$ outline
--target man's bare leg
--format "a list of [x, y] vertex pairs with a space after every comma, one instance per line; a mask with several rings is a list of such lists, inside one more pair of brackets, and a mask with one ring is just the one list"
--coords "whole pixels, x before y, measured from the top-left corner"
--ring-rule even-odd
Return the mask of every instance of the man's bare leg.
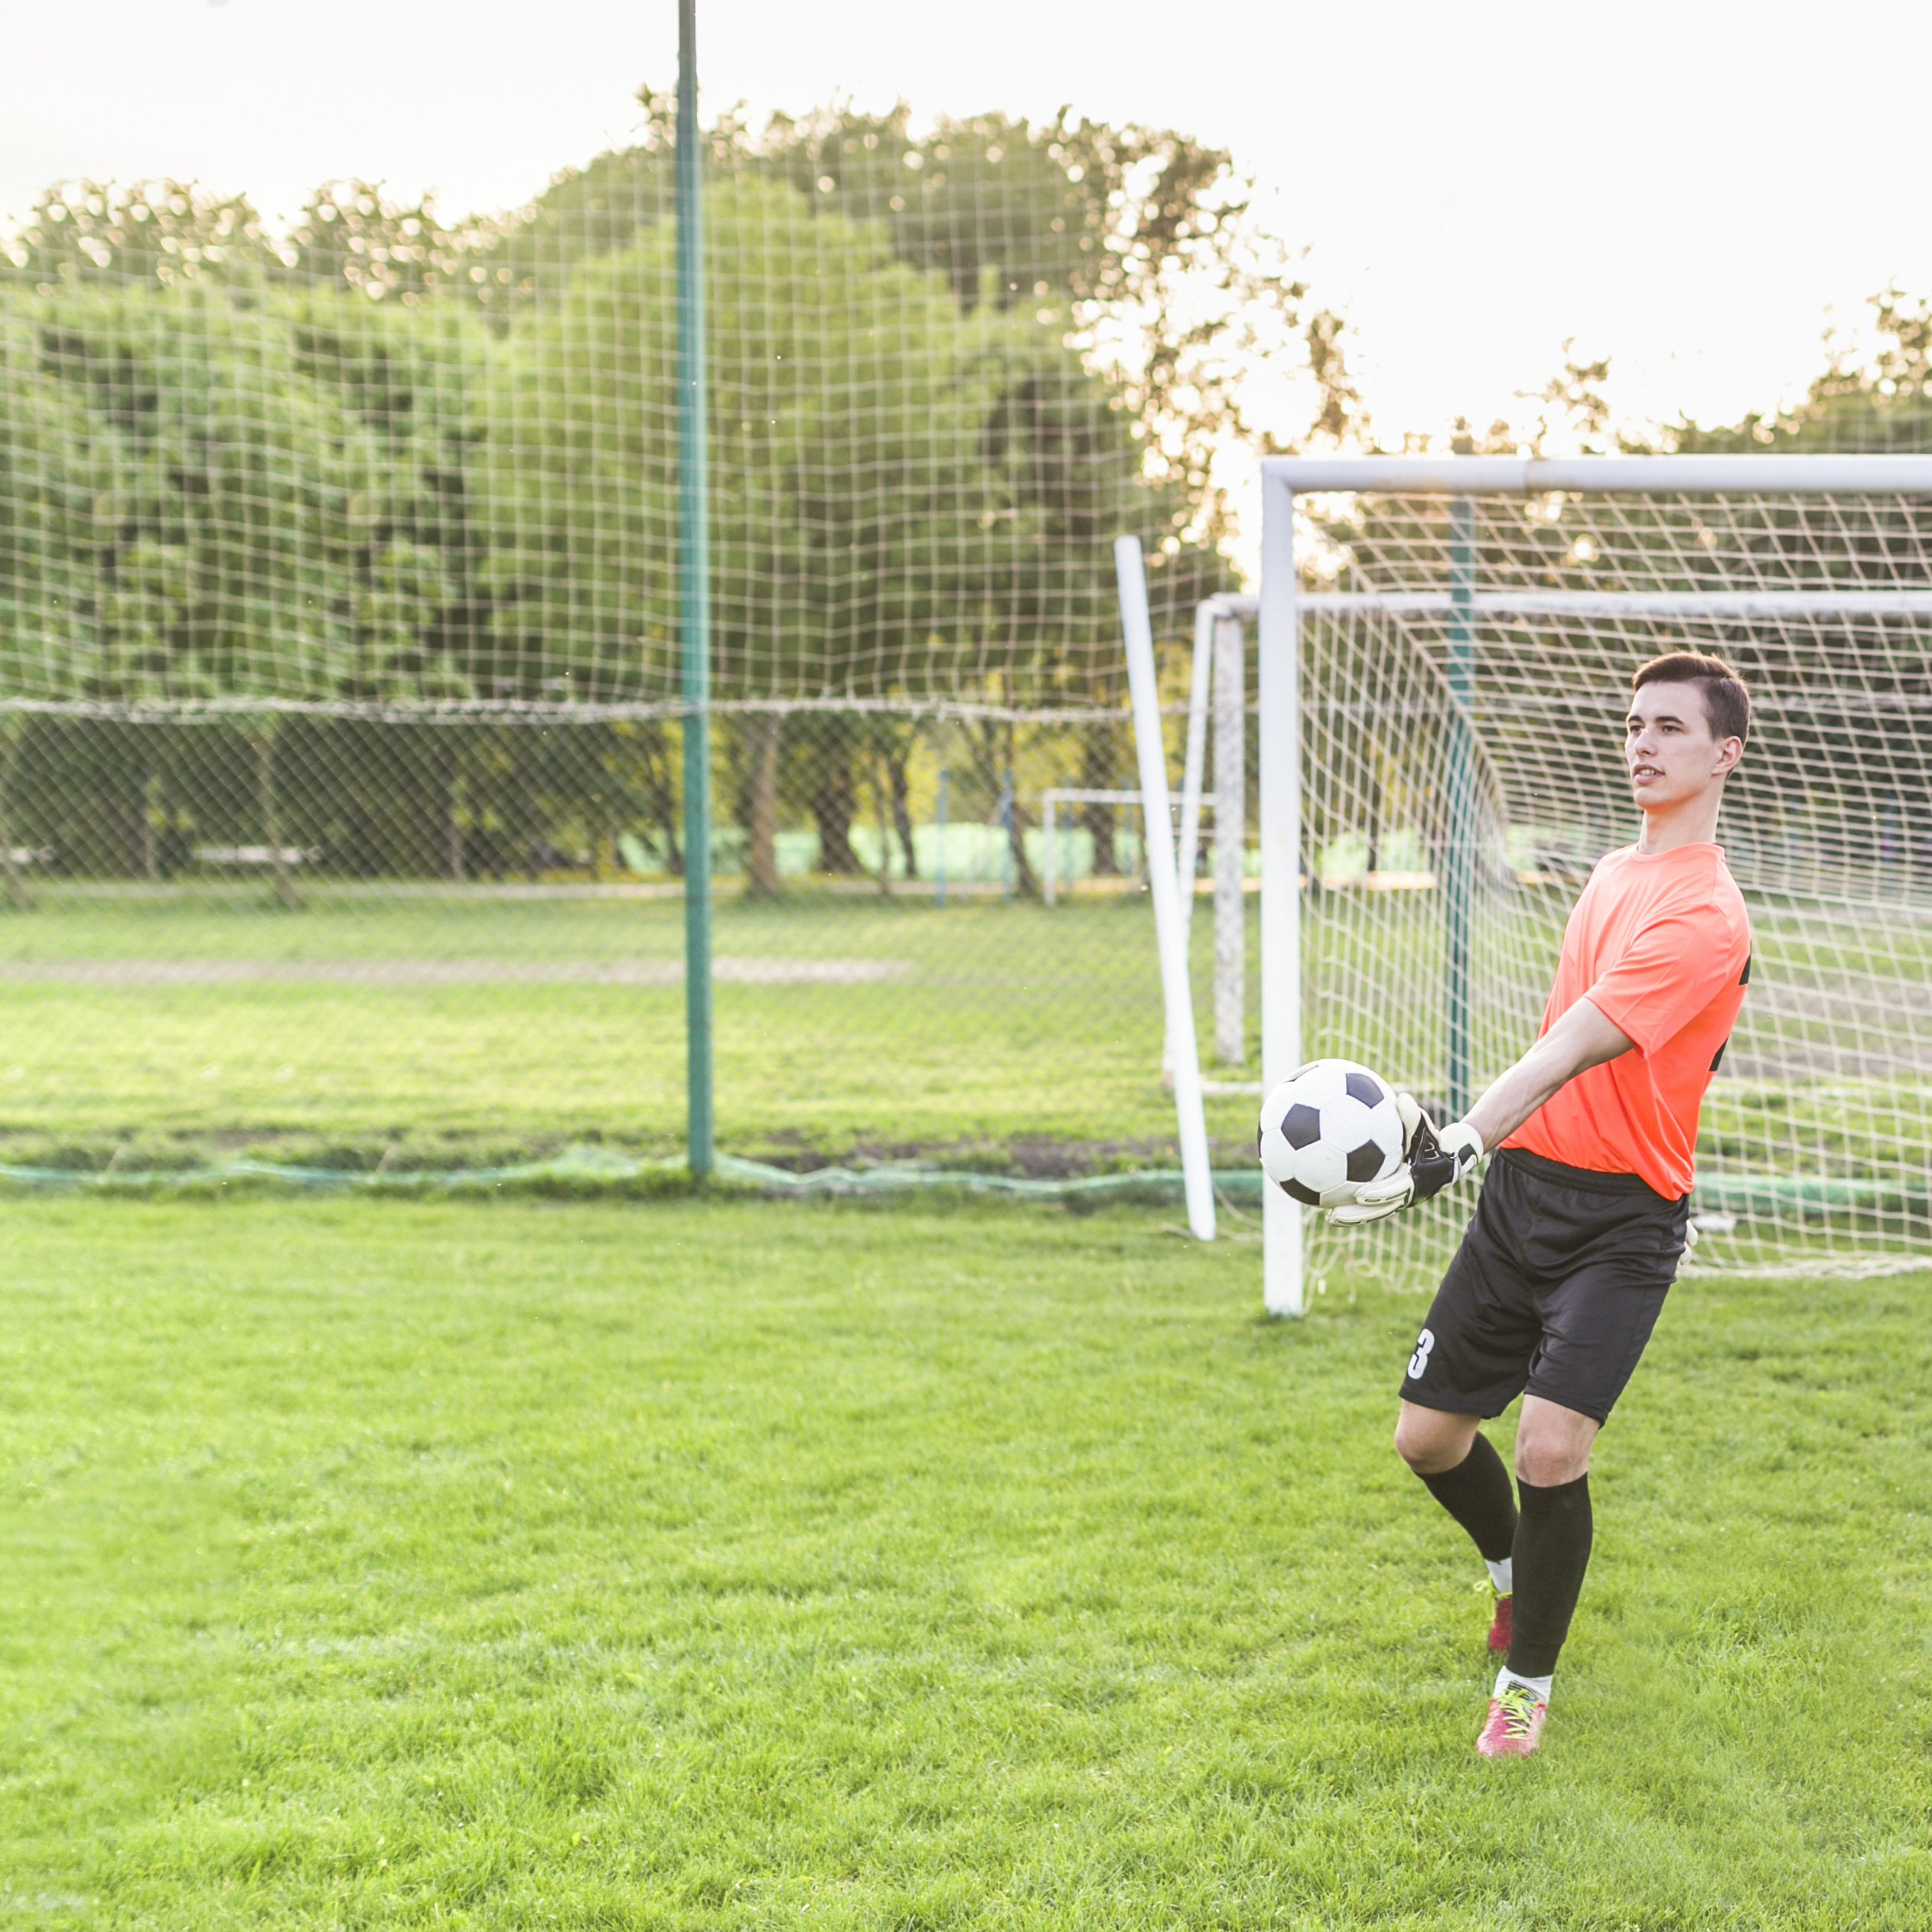
[[1417, 1475], [1425, 1478], [1445, 1473], [1459, 1466], [1468, 1456], [1481, 1422], [1478, 1416], [1447, 1413], [1403, 1400], [1400, 1403], [1394, 1442], [1396, 1451]]
[[[1534, 1395], [1524, 1396], [1514, 1447], [1518, 1478], [1544, 1487], [1573, 1481], [1587, 1474], [1590, 1452], [1600, 1426], [1593, 1419]], [[1480, 1425], [1479, 1417], [1438, 1411], [1406, 1401], [1400, 1403], [1394, 1442], [1398, 1454], [1419, 1476], [1438, 1474], [1456, 1468], [1467, 1458]]]

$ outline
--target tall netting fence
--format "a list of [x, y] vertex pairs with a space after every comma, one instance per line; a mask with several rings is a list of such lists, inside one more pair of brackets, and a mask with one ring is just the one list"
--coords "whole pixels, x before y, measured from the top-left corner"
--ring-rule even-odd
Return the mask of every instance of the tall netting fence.
[[[1631, 671], [1670, 649], [1711, 651], [1737, 666], [1754, 696], [1754, 731], [1744, 764], [1729, 784], [1719, 835], [1753, 919], [1754, 956], [1745, 1006], [1705, 1105], [1694, 1205], [1702, 1236], [1693, 1264], [1878, 1270], [1924, 1259], [1932, 1238], [1932, 509], [1901, 497], [1604, 497], [1564, 494], [1538, 498], [1339, 498], [1311, 536], [1321, 570], [1303, 605], [1306, 861], [1304, 1050], [1351, 1054], [1453, 1110], [1520, 1053], [1539, 1020], [1567, 914], [1596, 858], [1636, 836], [1620, 752]], [[1419, 1276], [1455, 1230], [1446, 1207], [1349, 1254]], [[1324, 1229], [1311, 1253], [1317, 1272], [1342, 1251]]]
[[[673, 225], [663, 145], [611, 158], [490, 234], [456, 237], [351, 194], [321, 197], [283, 244], [181, 196], [68, 196], [11, 245], [0, 287], [0, 1164], [151, 1171], [240, 1157], [331, 1170], [492, 1165], [589, 1146], [670, 1158], [683, 1135], [683, 879], [701, 864], [716, 878], [717, 1109], [723, 1150], [777, 1162], [904, 1159], [1047, 1176], [1171, 1165], [1173, 1109], [1161, 1081], [1161, 1005], [1138, 810], [1116, 797], [1063, 806], [1048, 851], [1043, 793], [1130, 792], [1135, 784], [1109, 546], [1124, 531], [1143, 537], [1160, 633], [1184, 640], [1197, 601], [1230, 581], [1198, 519], [1201, 489], [1149, 455], [1132, 385], [1100, 341], [1120, 253], [1109, 162], [1085, 133], [969, 125], [921, 145], [894, 122], [757, 157], [717, 144], [708, 197], [714, 707], [702, 724], [680, 705]], [[683, 734], [712, 735], [712, 849], [683, 849]], [[1246, 1100], [1217, 1102], [1216, 1132], [1238, 1149]], [[1186, 691], [1185, 647], [1165, 652], [1171, 703]]]
[[[5, 1165], [192, 1169], [230, 1156], [345, 1171], [470, 1168], [545, 1158], [574, 1145], [669, 1158], [682, 1146], [684, 1097], [681, 735], [694, 726], [675, 708], [467, 705], [433, 709], [47, 705], [0, 710], [0, 983], [10, 1018], [0, 1069]], [[898, 1161], [1051, 1179], [1170, 1166], [1173, 1113], [1161, 1081], [1161, 1006], [1137, 802], [1060, 805], [1048, 849], [1039, 799], [1128, 755], [1118, 716], [744, 704], [711, 718], [720, 821], [713, 829], [717, 1087], [726, 1152], [786, 1165]], [[1239, 1143], [1243, 1101], [1224, 1100], [1227, 1139]]]

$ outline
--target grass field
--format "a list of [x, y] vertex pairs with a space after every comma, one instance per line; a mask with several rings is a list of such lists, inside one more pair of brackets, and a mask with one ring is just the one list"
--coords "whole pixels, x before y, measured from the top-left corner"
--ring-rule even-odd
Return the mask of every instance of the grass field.
[[[0, 1165], [145, 1174], [243, 1154], [311, 1168], [406, 1172], [516, 1164], [586, 1141], [673, 1160], [682, 1149], [686, 1104], [682, 904], [663, 887], [599, 898], [586, 883], [535, 887], [305, 882], [302, 910], [282, 911], [262, 885], [37, 885], [34, 911], [0, 910]], [[716, 920], [716, 1088], [719, 1145], [727, 1152], [797, 1165], [916, 1153], [960, 1168], [1051, 1175], [1174, 1165], [1174, 1103], [1160, 1082], [1161, 1006], [1150, 914], [1143, 894], [1088, 896], [1053, 909], [981, 894], [935, 908], [930, 892], [834, 891], [817, 884], [762, 904], [726, 890]], [[1823, 1241], [1861, 1262], [1876, 1245], [1926, 1245], [1932, 1025], [1924, 936], [1891, 926], [1875, 933], [1787, 906], [1760, 911], [1758, 967], [1739, 1034], [1708, 1103], [1699, 1160], [1715, 1203], [1745, 1222], [1722, 1256], [1802, 1257]], [[1309, 904], [1302, 993], [1305, 1051], [1347, 1054], [1444, 1103], [1442, 911], [1432, 894], [1325, 891]], [[1475, 930], [1472, 1068], [1478, 1087], [1532, 1037], [1569, 897], [1556, 889], [1482, 902]], [[1209, 1101], [1217, 1165], [1250, 1163], [1254, 1100], [1237, 1094]], [[1246, 1060], [1210, 1074], [1258, 1077], [1259, 905], [1249, 903]], [[1204, 902], [1193, 928], [1194, 986], [1203, 1044], [1211, 1040], [1212, 919]], [[1790, 1175], [1821, 1182], [1813, 1199], [1761, 1184]]]
[[[684, 994], [676, 984], [362, 985], [297, 978], [219, 985], [92, 985], [59, 976], [96, 966], [256, 960], [284, 971], [406, 962], [497, 962], [523, 970], [624, 961], [669, 965], [681, 958], [683, 907], [676, 899], [533, 899], [315, 889], [299, 914], [267, 911], [259, 891], [218, 898], [44, 896], [31, 914], [0, 914], [0, 1132], [113, 1145], [119, 1136], [151, 1145], [171, 1136], [261, 1142], [301, 1135], [378, 1154], [391, 1140], [533, 1143], [593, 1135], [667, 1152], [681, 1145], [684, 1114]], [[787, 1142], [839, 1148], [1047, 1137], [1084, 1140], [1171, 1139], [1173, 1108], [1159, 1081], [1161, 1008], [1151, 924], [1143, 901], [1113, 898], [1055, 909], [972, 900], [935, 913], [929, 900], [818, 895], [765, 907], [728, 898], [718, 907], [715, 951], [757, 960], [886, 962], [894, 976], [870, 983], [720, 984], [715, 991], [719, 1131], [725, 1145], [748, 1153]], [[1218, 1129], [1245, 1138], [1249, 1108], [1220, 1103]]]
[[31, 1201], [7, 1208], [0, 1432], [0, 1924], [52, 1927], [1165, 1927], [1896, 1929], [1932, 1923], [1925, 1480], [1932, 1417], [1923, 1277], [1838, 1288], [1732, 1282], [1682, 1285], [1598, 1458], [1598, 1549], [1539, 1758], [1487, 1766], [1471, 1752], [1486, 1683], [1480, 1566], [1386, 1448], [1392, 1390], [1421, 1305], [1337, 1276], [1304, 1324], [1259, 1319], [1253, 1246], [1189, 1244], [1148, 1214], [805, 1209], [693, 1200], [650, 1207]]

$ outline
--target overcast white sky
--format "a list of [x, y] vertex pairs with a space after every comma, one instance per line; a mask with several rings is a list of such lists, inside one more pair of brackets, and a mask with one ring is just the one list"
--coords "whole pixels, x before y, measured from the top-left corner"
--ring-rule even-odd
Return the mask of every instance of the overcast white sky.
[[[1932, 225], [1922, 214], [1924, 77], [1932, 67], [1932, 8], [1898, 0], [1621, 1], [1615, 8], [1553, 0], [981, 0], [959, 7], [892, 0], [701, 0], [701, 69], [707, 104], [802, 108], [842, 91], [865, 106], [907, 96], [917, 111], [1048, 112], [1064, 100], [1091, 114], [1171, 124], [1230, 147], [1311, 252], [1311, 279], [1357, 327], [1380, 427], [1435, 427], [1458, 412], [1484, 421], [1557, 367], [1563, 338], [1615, 357], [1628, 407], [1715, 419], [1770, 402], [1812, 373], [1828, 308], [1853, 318], [1863, 297], [1891, 281], [1932, 292]], [[285, 215], [319, 180], [357, 174], [409, 195], [434, 187], [447, 214], [523, 203], [557, 169], [630, 135], [637, 83], [670, 83], [676, 59], [675, 0], [0, 0], [0, 62], [14, 77], [0, 131], [0, 214], [21, 215], [50, 179], [173, 175], [249, 193], [268, 213]]]

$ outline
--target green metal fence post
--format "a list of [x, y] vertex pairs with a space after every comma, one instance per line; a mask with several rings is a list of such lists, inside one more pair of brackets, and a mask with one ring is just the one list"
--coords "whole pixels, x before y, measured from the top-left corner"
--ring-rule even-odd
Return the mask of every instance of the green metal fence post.
[[1473, 596], [1476, 572], [1475, 507], [1468, 497], [1452, 501], [1450, 563], [1451, 607], [1447, 673], [1450, 707], [1446, 724], [1446, 823], [1444, 850], [1445, 1052], [1447, 1111], [1451, 1121], [1461, 1119], [1471, 1103], [1470, 1015], [1471, 925], [1475, 837], [1475, 793], [1471, 721], [1474, 694], [1475, 633]]
[[679, 49], [676, 158], [683, 801], [687, 1034], [687, 1144], [689, 1171], [696, 1178], [709, 1175], [714, 1165], [712, 978], [707, 429], [701, 149], [697, 107], [695, 0], [679, 0]]

